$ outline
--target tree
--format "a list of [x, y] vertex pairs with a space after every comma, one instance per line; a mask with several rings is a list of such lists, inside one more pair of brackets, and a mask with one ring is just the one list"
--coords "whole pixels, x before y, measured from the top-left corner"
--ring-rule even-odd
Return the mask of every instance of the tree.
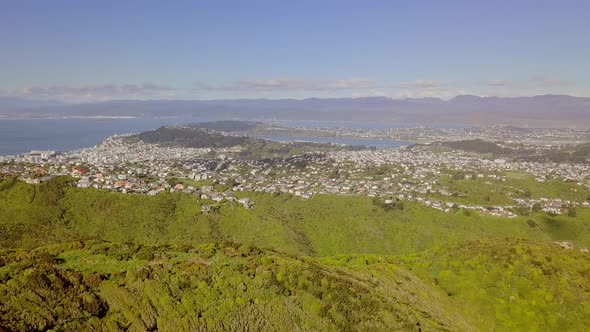
[[513, 209], [514, 212], [520, 215], [526, 216], [530, 215], [531, 209], [525, 206], [520, 206]]
[[568, 208], [568, 214], [567, 212], [568, 217], [572, 217], [573, 218], [577, 216], [576, 210], [575, 207], [571, 206], [569, 207]]
[[177, 179], [178, 178], [172, 177], [170, 178], [169, 178], [167, 182], [173, 187], [177, 184], [181, 182]]
[[240, 183], [234, 178], [232, 177], [228, 179], [225, 184], [230, 187], [230, 189], [234, 187]]
[[452, 179], [457, 180], [461, 180], [465, 178], [465, 172], [463, 171], [457, 171], [452, 173]]
[[333, 168], [329, 174], [328, 177], [331, 179], [337, 179], [339, 176], [339, 170], [337, 168]]

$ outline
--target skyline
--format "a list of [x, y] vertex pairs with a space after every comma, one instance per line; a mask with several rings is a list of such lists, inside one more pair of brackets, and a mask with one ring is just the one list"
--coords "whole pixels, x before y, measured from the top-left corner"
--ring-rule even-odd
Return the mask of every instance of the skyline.
[[223, 1], [214, 3], [179, 1], [172, 5], [149, 1], [110, 2], [111, 6], [59, 0], [50, 2], [21, 1], [2, 4], [0, 12], [0, 38], [6, 47], [0, 54], [4, 74], [0, 78], [0, 95], [79, 102], [118, 99], [229, 99], [244, 98], [293, 99], [381, 96], [394, 98], [433, 97], [447, 99], [464, 94], [505, 97], [550, 94], [565, 94], [584, 97], [590, 96], [590, 81], [584, 74], [589, 72], [590, 43], [583, 39], [582, 31], [590, 31], [590, 23], [585, 20], [590, 4], [580, 1], [519, 1], [515, 4], [508, 1], [499, 1], [492, 4], [463, 1], [436, 2], [422, 1], [409, 3], [377, 1], [362, 2], [344, 1], [302, 2], [286, 4], [267, 1], [239, 2]]

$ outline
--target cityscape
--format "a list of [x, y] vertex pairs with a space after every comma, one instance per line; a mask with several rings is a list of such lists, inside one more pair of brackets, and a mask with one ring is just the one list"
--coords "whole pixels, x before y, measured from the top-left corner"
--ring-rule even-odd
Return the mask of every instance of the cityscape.
[[[128, 194], [156, 195], [162, 192], [180, 192], [193, 195], [200, 200], [217, 204], [236, 200], [234, 192], [284, 193], [305, 199], [324, 194], [369, 196], [380, 199], [386, 204], [407, 200], [419, 202], [424, 205], [447, 213], [459, 209], [468, 209], [498, 217], [513, 218], [524, 208], [530, 210], [537, 204], [542, 211], [554, 214], [562, 214], [579, 206], [590, 207], [590, 198], [574, 194], [590, 190], [590, 166], [586, 163], [568, 163], [509, 160], [487, 154], [440, 147], [432, 144], [422, 144], [382, 149], [368, 148], [356, 151], [317, 152], [284, 158], [253, 160], [239, 158], [242, 146], [219, 148], [188, 148], [155, 144], [128, 140], [134, 133], [109, 137], [95, 147], [63, 152], [47, 151], [32, 151], [23, 155], [0, 157], [3, 165], [0, 171], [10, 176], [16, 176], [30, 184], [38, 184], [58, 176], [71, 176], [77, 179], [77, 187], [101, 189]], [[382, 137], [407, 139], [411, 137], [433, 140], [505, 139], [502, 147], [545, 153], [564, 144], [576, 143], [586, 135], [587, 131], [547, 129], [523, 130], [515, 128], [479, 128], [455, 130], [435, 130], [427, 128], [402, 129], [405, 134], [394, 137], [391, 133], [401, 130], [380, 130]], [[450, 178], [457, 180], [470, 179], [483, 186], [508, 188], [503, 205], [491, 200], [477, 204], [466, 204], [469, 193], [452, 190], [445, 180]], [[569, 185], [572, 195], [545, 197], [530, 197], [530, 193], [503, 184], [511, 177], [528, 177], [538, 183], [560, 181]], [[357, 131], [357, 137], [369, 137], [373, 131]], [[250, 209], [255, 202], [249, 201], [239, 202]], [[342, 135], [354, 136], [349, 131], [334, 130]], [[213, 185], [221, 185], [225, 191], [215, 191]], [[209, 204], [202, 211], [209, 210]]]

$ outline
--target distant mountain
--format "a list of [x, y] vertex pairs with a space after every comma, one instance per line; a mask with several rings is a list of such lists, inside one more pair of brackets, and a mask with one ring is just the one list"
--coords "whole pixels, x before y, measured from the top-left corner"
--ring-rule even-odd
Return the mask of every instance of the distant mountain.
[[6, 96], [0, 96], [0, 116], [6, 112], [17, 110], [26, 109], [46, 107], [56, 106], [63, 105], [60, 101], [48, 100], [28, 99], [16, 97]]
[[538, 127], [579, 127], [590, 128], [590, 98], [576, 97], [564, 95], [546, 95], [530, 97], [518, 97], [508, 98], [461, 95], [447, 101], [436, 98], [394, 99], [383, 97], [347, 98], [332, 98], [328, 99], [312, 98], [302, 100], [288, 99], [271, 100], [261, 99], [211, 100], [207, 101], [193, 100], [117, 100], [104, 102], [77, 104], [55, 104], [41, 105], [33, 103], [28, 105], [25, 101], [0, 102], [0, 117], [16, 117], [20, 118], [43, 117], [62, 117], [119, 116], [146, 117], [176, 117], [215, 120], [297, 120], [350, 121], [400, 123], [407, 123], [429, 125], [508, 125]]

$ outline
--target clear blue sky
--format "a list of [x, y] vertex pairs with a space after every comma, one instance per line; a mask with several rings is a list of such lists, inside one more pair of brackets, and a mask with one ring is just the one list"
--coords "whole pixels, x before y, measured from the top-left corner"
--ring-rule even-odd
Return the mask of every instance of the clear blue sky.
[[156, 1], [4, 0], [0, 4], [0, 94], [30, 97], [81, 100], [129, 98], [292, 98], [384, 95], [394, 97], [436, 96], [446, 98], [465, 93], [502, 96], [560, 93], [590, 97], [590, 1], [497, 0], [493, 1], [360, 1]]

